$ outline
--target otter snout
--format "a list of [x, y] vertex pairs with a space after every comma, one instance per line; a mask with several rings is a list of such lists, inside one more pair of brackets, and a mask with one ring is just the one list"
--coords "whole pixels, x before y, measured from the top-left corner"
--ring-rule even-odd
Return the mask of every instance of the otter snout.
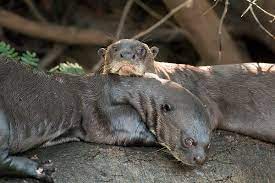
[[193, 158], [194, 164], [200, 165], [204, 164], [204, 163], [206, 160], [206, 155], [195, 155]]
[[190, 166], [199, 166], [204, 164], [207, 158], [206, 152], [204, 151], [205, 150], [201, 151], [197, 149], [183, 149], [181, 148], [173, 150], [170, 149], [169, 146], [167, 146], [163, 144], [160, 144], [168, 148], [172, 155], [179, 161], [180, 161], [184, 164]]
[[118, 75], [131, 75], [131, 74], [136, 72], [136, 68], [134, 66], [130, 65], [125, 65], [120, 68], [118, 73], [120, 74]]
[[119, 55], [121, 59], [130, 60], [135, 60], [136, 56], [136, 55], [133, 51], [129, 50], [121, 50]]

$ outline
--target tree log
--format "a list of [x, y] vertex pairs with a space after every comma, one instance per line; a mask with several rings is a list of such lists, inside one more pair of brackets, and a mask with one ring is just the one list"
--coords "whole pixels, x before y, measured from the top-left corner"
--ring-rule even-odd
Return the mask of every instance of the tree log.
[[[190, 40], [199, 53], [204, 64], [210, 65], [217, 64], [228, 64], [246, 62], [250, 61], [247, 55], [241, 52], [236, 46], [234, 42], [231, 38], [225, 27], [223, 25], [222, 38], [222, 59], [220, 62], [218, 57], [219, 49], [219, 42], [218, 29], [220, 20], [217, 16], [214, 11], [210, 11], [205, 15], [202, 14], [211, 7], [207, 0], [193, 0], [191, 7], [183, 9], [178, 12], [174, 16], [179, 25], [193, 36], [191, 40]], [[163, 0], [166, 5], [170, 10], [174, 8], [186, 0]]]
[[10, 12], [2, 9], [0, 9], [0, 26], [29, 36], [53, 41], [58, 42], [69, 44], [86, 44], [105, 45], [109, 44], [112, 38], [101, 32], [97, 30], [90, 29], [88, 30], [78, 29], [74, 27], [70, 27], [55, 25], [47, 23], [43, 23], [32, 21]]
[[[137, 148], [109, 146], [96, 144], [89, 144], [81, 142], [63, 144], [28, 152], [26, 156], [30, 157], [37, 155], [40, 161], [51, 160], [57, 169], [53, 176], [55, 183], [60, 183], [113, 182], [117, 183], [119, 182], [170, 183], [211, 182], [275, 182], [275, 166], [274, 162], [275, 152], [274, 144], [266, 143], [243, 136], [232, 133], [219, 131], [212, 139], [211, 146], [207, 162], [201, 167], [191, 167], [185, 166], [176, 160], [165, 150], [158, 148], [143, 147]], [[29, 179], [0, 178], [0, 183], [38, 183], [37, 181]]]

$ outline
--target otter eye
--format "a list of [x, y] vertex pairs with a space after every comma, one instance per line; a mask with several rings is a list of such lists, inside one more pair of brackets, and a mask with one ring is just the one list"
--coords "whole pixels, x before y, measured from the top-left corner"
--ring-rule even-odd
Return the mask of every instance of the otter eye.
[[168, 112], [172, 110], [172, 107], [168, 104], [164, 104], [161, 106], [161, 110], [164, 112]]
[[146, 52], [146, 49], [142, 47], [142, 48], [139, 49], [139, 53], [141, 56], [145, 56]]
[[193, 138], [188, 138], [184, 139], [184, 146], [187, 148], [189, 148], [196, 145], [196, 144]]
[[113, 46], [112, 50], [113, 48], [113, 51], [117, 52], [118, 50], [117, 46]]

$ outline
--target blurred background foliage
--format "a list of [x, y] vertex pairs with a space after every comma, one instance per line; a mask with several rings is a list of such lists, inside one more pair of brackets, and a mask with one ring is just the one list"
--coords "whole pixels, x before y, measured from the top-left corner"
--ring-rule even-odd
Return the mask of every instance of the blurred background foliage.
[[[149, 28], [178, 6], [186, 2], [186, 0], [111, 0], [69, 0], [0, 0], [0, 41], [0, 52], [11, 57], [34, 66], [49, 69], [55, 67], [53, 71], [67, 71], [83, 73], [81, 66], [88, 72], [92, 72], [95, 68], [99, 61], [97, 50], [121, 38], [131, 38]], [[253, 5], [254, 12], [260, 22], [271, 34], [270, 36], [260, 27], [250, 10], [242, 18], [241, 16], [249, 6], [249, 0], [229, 0], [228, 10], [222, 24], [222, 34], [220, 40], [218, 30], [227, 0], [187, 0], [188, 4], [156, 28], [138, 39], [152, 46], [157, 46], [161, 49], [156, 61], [172, 62], [181, 64], [204, 65], [249, 62], [275, 62], [274, 23], [275, 1], [258, 0], [256, 5], [260, 7], [270, 14], [265, 13]], [[125, 14], [125, 21], [123, 27], [118, 37], [118, 28], [124, 12]], [[218, 58], [220, 47], [220, 41], [222, 46], [222, 59]], [[68, 62], [57, 68], [54, 66]], [[69, 63], [80, 63], [76, 66]], [[127, 4], [129, 12], [125, 11]], [[71, 66], [75, 69], [69, 70]], [[216, 7], [211, 7], [216, 3]]]
[[[8, 44], [2, 41], [0, 43], [0, 55], [14, 60], [22, 63], [28, 65], [34, 69], [39, 69], [38, 67], [39, 59], [34, 51], [33, 53], [32, 53], [28, 51], [22, 52], [24, 53], [19, 53], [13, 48]], [[83, 68], [80, 65], [76, 63], [71, 63], [68, 62], [64, 63], [60, 63], [56, 66], [48, 70], [50, 71], [47, 72], [52, 73], [63, 73], [68, 74], [81, 75], [85, 74], [85, 72]]]

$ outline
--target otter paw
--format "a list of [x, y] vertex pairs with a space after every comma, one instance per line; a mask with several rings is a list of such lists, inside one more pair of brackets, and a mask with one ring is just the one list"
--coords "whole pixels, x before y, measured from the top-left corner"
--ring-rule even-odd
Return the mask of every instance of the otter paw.
[[53, 166], [53, 164], [51, 160], [48, 160], [44, 162], [40, 164], [41, 165], [37, 168], [36, 172], [37, 174], [36, 178], [41, 181], [49, 183], [53, 183], [54, 182], [52, 176], [51, 178], [52, 172], [53, 174], [56, 170]]

